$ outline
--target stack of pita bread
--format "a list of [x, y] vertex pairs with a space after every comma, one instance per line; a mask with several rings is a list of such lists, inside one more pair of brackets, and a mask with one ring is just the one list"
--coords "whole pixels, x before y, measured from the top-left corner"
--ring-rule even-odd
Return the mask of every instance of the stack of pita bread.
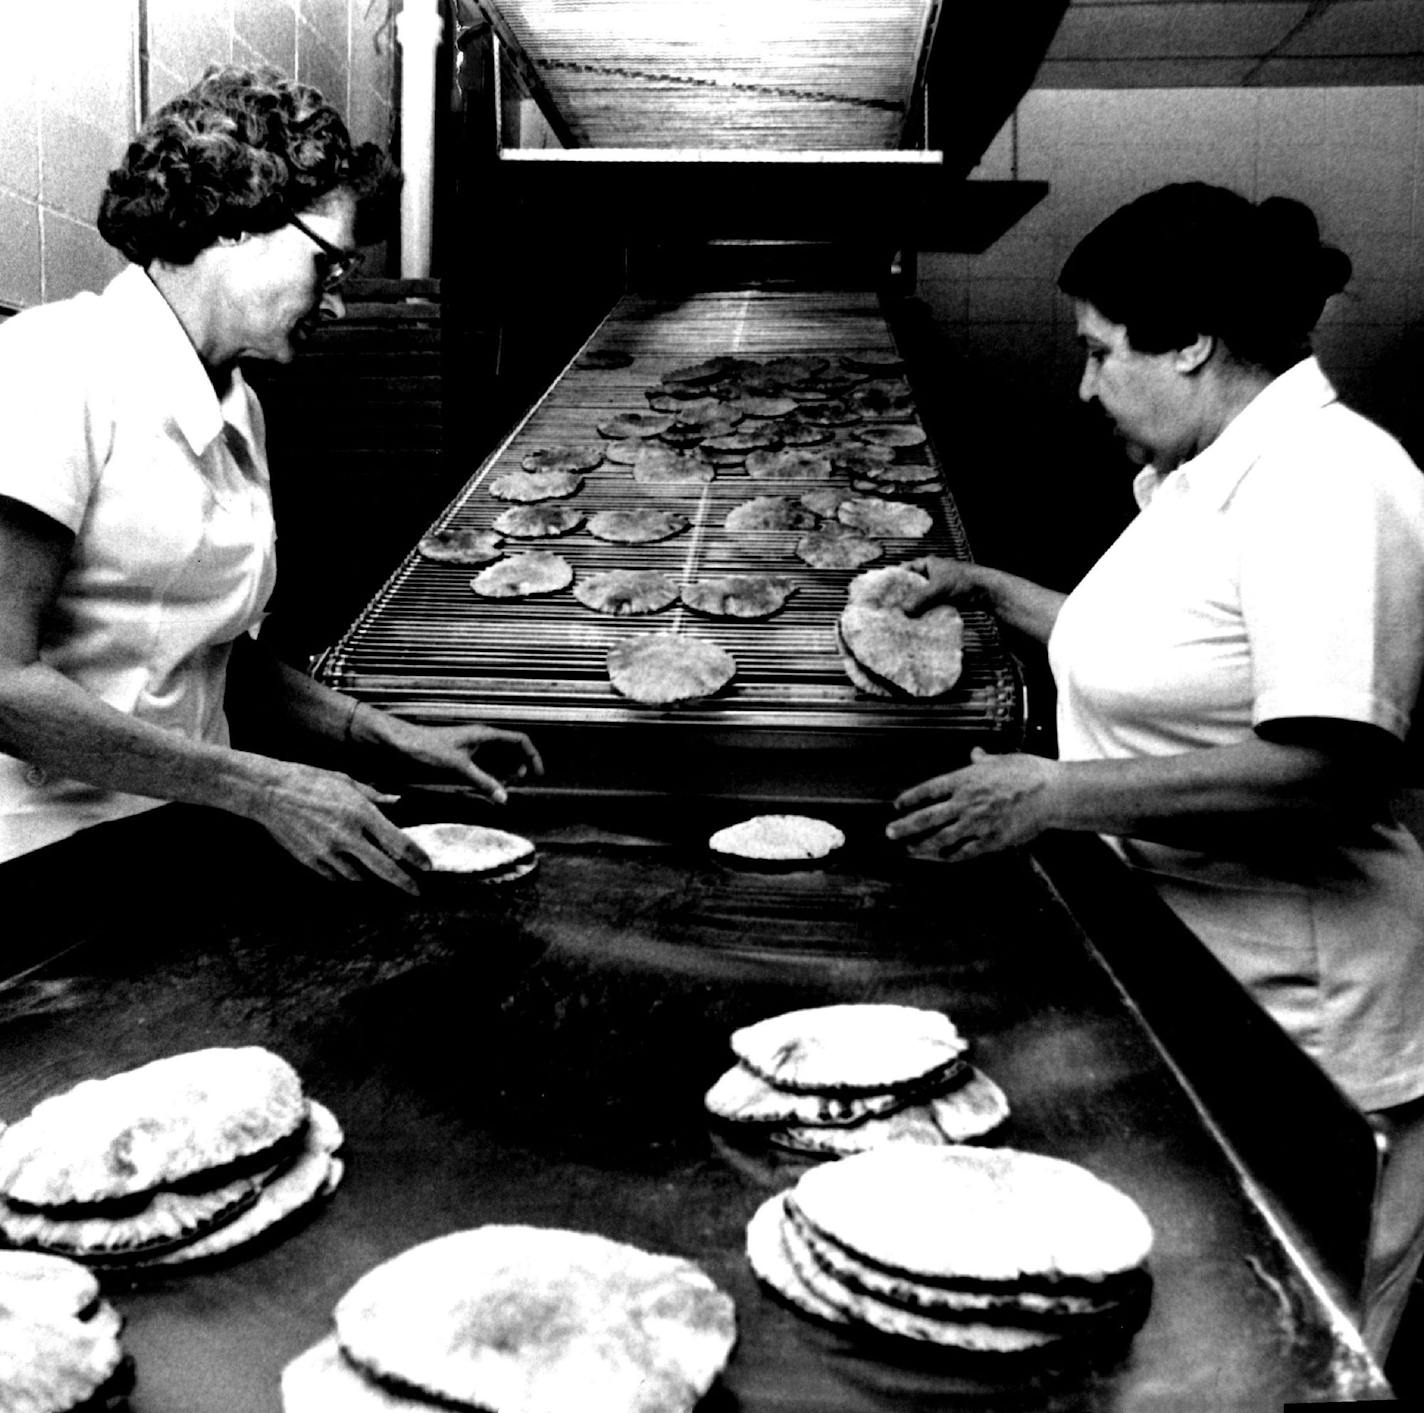
[[86, 1080], [41, 1102], [0, 1135], [0, 1234], [10, 1246], [69, 1257], [88, 1266], [132, 1272], [209, 1258], [239, 1247], [331, 1192], [342, 1177], [340, 1126], [328, 1110], [307, 1096], [292, 1065], [259, 1046], [211, 1048], [173, 1055], [103, 1079]]
[[518, 1225], [489, 1225], [453, 1233], [415, 1246], [367, 1272], [336, 1305], [334, 1333], [286, 1366], [282, 1379], [284, 1413], [421, 1413], [466, 1408], [488, 1413], [690, 1413], [723, 1369], [736, 1338], [734, 1302], [695, 1263], [582, 1232]]
[[865, 571], [852, 580], [848, 588], [847, 601], [838, 621], [838, 637], [847, 674], [859, 688], [874, 695], [926, 699], [944, 695], [953, 688], [961, 675], [963, 652], [963, 623], [957, 608], [942, 603], [913, 618], [904, 609], [925, 589], [924, 577], [907, 568], [893, 566]]
[[937, 1011], [890, 1003], [851, 1003], [809, 1008], [779, 1014], [734, 1031], [729, 1040], [738, 1062], [721, 1075], [704, 1097], [708, 1112], [734, 1129], [782, 1148], [815, 1155], [841, 1155], [893, 1144], [944, 1145], [980, 1137], [1007, 1119], [1009, 1107], [1001, 1088], [965, 1058], [969, 1045], [946, 1015]]
[[1075, 1163], [1011, 1149], [893, 1146], [810, 1169], [792, 1189], [763, 1202], [747, 1227], [747, 1255], [756, 1275], [795, 1307], [839, 1327], [982, 1356], [1060, 1352], [1077, 1354], [1137, 1327], [1145, 1314], [1149, 1280], [1143, 1268], [1154, 1238], [1148, 1219], [1131, 1198]]
[[98, 1413], [118, 1406], [133, 1384], [133, 1364], [121, 1347], [122, 1317], [100, 1294], [99, 1282], [90, 1271], [65, 1258], [28, 1252], [0, 1251], [0, 1407], [8, 1413]]
[[537, 849], [531, 840], [507, 831], [473, 824], [449, 822], [410, 825], [402, 831], [420, 846], [430, 860], [432, 874], [479, 880], [483, 882], [511, 881], [533, 871], [537, 862]]

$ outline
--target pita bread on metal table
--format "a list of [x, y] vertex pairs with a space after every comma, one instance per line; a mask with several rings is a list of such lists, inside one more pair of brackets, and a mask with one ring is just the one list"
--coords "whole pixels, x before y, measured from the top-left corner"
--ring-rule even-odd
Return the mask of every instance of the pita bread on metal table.
[[573, 589], [574, 596], [586, 606], [599, 612], [616, 615], [637, 615], [660, 611], [678, 601], [679, 589], [676, 582], [661, 572], [650, 570], [614, 570], [578, 578]]
[[729, 431], [744, 419], [745, 413], [740, 407], [729, 404], [715, 398], [699, 398], [681, 403], [673, 413], [674, 426], [698, 428], [711, 433], [712, 429]]
[[581, 489], [584, 479], [581, 475], [565, 471], [525, 471], [521, 470], [504, 473], [494, 478], [487, 488], [490, 495], [497, 499], [523, 503], [529, 503], [569, 497]]
[[584, 514], [565, 506], [525, 505], [512, 507], [494, 518], [493, 527], [499, 533], [510, 538], [523, 539], [561, 536], [577, 529], [584, 523]]
[[784, 446], [800, 446], [823, 445], [833, 440], [834, 432], [830, 427], [813, 425], [795, 416], [789, 416], [778, 420], [778, 435]]
[[842, 488], [820, 487], [801, 494], [800, 503], [819, 517], [836, 523], [817, 527], [826, 532], [850, 532], [850, 527], [842, 527], [836, 519], [840, 505], [857, 497]]
[[477, 595], [490, 598], [520, 598], [556, 592], [571, 585], [574, 578], [572, 567], [562, 557], [547, 551], [531, 551], [512, 555], [486, 569], [470, 581], [470, 586]]
[[728, 355], [718, 355], [694, 364], [676, 368], [662, 375], [662, 383], [675, 385], [709, 383], [738, 372], [743, 361]]
[[961, 615], [951, 604], [938, 605], [912, 619], [902, 605], [923, 588], [924, 580], [909, 569], [894, 567], [867, 571], [851, 582], [838, 626], [842, 646], [873, 685], [924, 699], [945, 694], [957, 683], [962, 669], [963, 627]]
[[716, 831], [709, 838], [708, 845], [712, 852], [752, 860], [817, 860], [825, 858], [844, 845], [846, 836], [840, 829], [826, 821], [805, 815], [783, 814], [765, 814], [752, 817]]
[[484, 532], [467, 529], [447, 529], [430, 533], [419, 540], [417, 548], [421, 556], [434, 561], [460, 564], [481, 565], [499, 559], [504, 553], [499, 535], [492, 532]]
[[519, 1225], [490, 1225], [457, 1232], [414, 1246], [365, 1273], [338, 1302], [334, 1314], [337, 1340], [345, 1354], [369, 1379], [492, 1413], [544, 1413], [565, 1409], [596, 1409], [600, 1413], [690, 1413], [724, 1367], [737, 1337], [733, 1302], [695, 1263], [584, 1232]]
[[833, 473], [832, 464], [826, 456], [804, 447], [790, 447], [777, 450], [762, 449], [754, 451], [747, 456], [745, 464], [748, 475], [755, 479], [780, 479], [829, 480]]
[[842, 366], [853, 371], [864, 371], [879, 375], [903, 369], [905, 365], [903, 358], [898, 353], [888, 350], [858, 350], [851, 352], [844, 352], [839, 355], [839, 361]]
[[642, 484], [673, 482], [709, 482], [715, 478], [716, 468], [697, 451], [681, 451], [665, 445], [651, 445], [641, 442], [638, 453], [631, 463], [633, 479]]
[[914, 396], [908, 384], [895, 380], [868, 381], [852, 389], [846, 396], [847, 405], [862, 418], [892, 421], [900, 421], [914, 416]]
[[912, 1102], [914, 1095], [887, 1089], [878, 1092], [845, 1094], [837, 1091], [798, 1092], [776, 1087], [741, 1061], [725, 1070], [704, 1095], [704, 1107], [715, 1117], [730, 1123], [757, 1126], [758, 1136], [773, 1139], [785, 1127], [845, 1130], [848, 1134], [877, 1116], [894, 1114]]
[[793, 399], [788, 397], [747, 394], [734, 399], [731, 405], [744, 416], [780, 419], [794, 412], [799, 404]]
[[927, 440], [927, 434], [918, 424], [892, 421], [873, 425], [866, 425], [856, 428], [853, 435], [867, 444], [894, 449], [902, 449], [923, 445]]
[[615, 415], [597, 423], [597, 429], [601, 435], [611, 439], [642, 438], [656, 437], [673, 425], [673, 414], [650, 412], [629, 412]]
[[767, 618], [781, 611], [795, 591], [795, 582], [782, 576], [739, 574], [699, 580], [681, 586], [681, 601], [694, 611], [712, 616], [745, 619]]
[[432, 873], [468, 876], [499, 876], [534, 860], [537, 852], [533, 841], [513, 833], [485, 826], [455, 822], [417, 824], [406, 827], [403, 832], [420, 846], [430, 860]]
[[802, 530], [815, 528], [817, 516], [795, 497], [780, 495], [755, 497], [732, 508], [724, 518], [724, 528], [733, 533]]
[[624, 697], [648, 705], [673, 705], [705, 698], [724, 688], [735, 676], [736, 666], [733, 656], [711, 642], [684, 634], [656, 633], [630, 638], [614, 646], [608, 653], [607, 664], [611, 685]]
[[691, 521], [688, 516], [673, 512], [651, 508], [601, 511], [589, 517], [586, 527], [589, 534], [595, 538], [614, 543], [648, 543], [664, 540], [680, 533], [690, 527]]

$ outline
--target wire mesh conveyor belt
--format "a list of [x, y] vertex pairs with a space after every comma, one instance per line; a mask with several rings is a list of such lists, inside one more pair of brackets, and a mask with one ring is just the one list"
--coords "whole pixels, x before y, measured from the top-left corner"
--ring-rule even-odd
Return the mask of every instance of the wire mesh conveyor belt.
[[[994, 737], [1017, 737], [1023, 726], [1019, 677], [989, 614], [966, 610], [964, 672], [951, 694], [929, 702], [881, 698], [857, 689], [844, 672], [835, 626], [856, 570], [813, 569], [793, 552], [801, 531], [729, 532], [723, 524], [731, 508], [755, 496], [794, 496], [824, 485], [849, 491], [849, 477], [839, 471], [828, 481], [753, 479], [741, 465], [719, 467], [713, 481], [640, 484], [625, 465], [606, 460], [592, 470], [566, 504], [581, 513], [651, 507], [682, 513], [692, 524], [678, 536], [651, 544], [619, 545], [597, 540], [583, 528], [562, 536], [504, 543], [506, 553], [545, 549], [565, 558], [578, 578], [614, 569], [658, 570], [680, 584], [724, 574], [767, 573], [788, 577], [796, 588], [784, 609], [762, 621], [710, 618], [678, 603], [646, 616], [610, 616], [586, 607], [569, 591], [515, 601], [483, 599], [471, 592], [472, 567], [433, 562], [413, 549], [316, 669], [322, 680], [369, 701], [444, 714], [542, 721], [677, 721], [867, 730], [897, 727], [956, 728]], [[621, 301], [512, 433], [478, 469], [430, 529], [488, 530], [509, 504], [489, 494], [488, 484], [536, 449], [569, 446], [610, 448], [597, 425], [615, 414], [649, 411], [647, 392], [669, 372], [718, 355], [765, 361], [789, 357], [886, 359], [896, 353], [889, 329], [874, 293], [732, 291], [661, 300], [631, 296]], [[668, 631], [709, 639], [731, 653], [738, 667], [733, 682], [713, 699], [672, 710], [644, 708], [618, 697], [607, 680], [608, 649], [634, 635]], [[880, 567], [930, 554], [970, 557], [966, 535], [950, 496], [943, 492], [913, 499], [931, 514], [931, 529], [921, 537], [885, 538]], [[580, 366], [593, 353], [623, 353], [631, 360], [622, 368]], [[939, 466], [938, 453], [928, 444], [897, 455]]]

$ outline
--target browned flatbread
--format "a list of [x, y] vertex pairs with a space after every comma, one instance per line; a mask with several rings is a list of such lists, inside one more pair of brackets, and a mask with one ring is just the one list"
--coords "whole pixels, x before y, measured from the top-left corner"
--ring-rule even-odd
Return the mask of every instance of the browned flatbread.
[[748, 475], [755, 479], [829, 480], [833, 469], [830, 461], [826, 456], [806, 448], [794, 447], [777, 450], [758, 450], [748, 455], [745, 464]]
[[600, 612], [616, 615], [638, 615], [659, 611], [678, 601], [679, 591], [676, 582], [664, 574], [649, 570], [628, 570], [624, 569], [580, 577], [574, 585], [573, 595], [586, 606]]
[[714, 479], [717, 469], [697, 451], [685, 452], [663, 445], [644, 443], [640, 444], [639, 454], [632, 463], [632, 478], [640, 484], [654, 484], [668, 482], [708, 482]]
[[833, 440], [834, 433], [829, 426], [812, 425], [797, 417], [787, 417], [778, 421], [778, 434], [784, 446], [802, 446], [823, 445]]
[[706, 579], [684, 585], [681, 591], [682, 603], [698, 612], [716, 616], [748, 619], [769, 617], [781, 610], [795, 590], [794, 582], [781, 576], [739, 574]]
[[872, 471], [889, 465], [894, 459], [894, 451], [888, 448], [853, 442], [848, 443], [842, 442], [829, 449], [827, 455], [836, 469], [850, 476], [866, 476]]
[[922, 445], [928, 440], [924, 429], [917, 424], [906, 422], [885, 422], [879, 424], [862, 426], [855, 429], [853, 435], [868, 444], [897, 449]]
[[874, 497], [864, 497], [845, 502], [838, 509], [837, 516], [841, 523], [871, 536], [898, 538], [919, 538], [926, 534], [933, 523], [930, 514], [922, 508], [901, 502]]
[[837, 488], [825, 487], [811, 490], [802, 494], [799, 501], [817, 516], [832, 523], [817, 528], [834, 532], [850, 529], [840, 525], [836, 518], [839, 506], [855, 497], [847, 491]]
[[778, 434], [770, 430], [763, 429], [749, 432], [738, 431], [707, 437], [702, 445], [705, 452], [719, 454], [739, 454], [744, 459], [747, 453], [766, 448], [774, 448], [780, 445]]
[[839, 631], [845, 648], [873, 682], [918, 698], [931, 698], [948, 692], [958, 680], [962, 669], [963, 625], [959, 611], [949, 604], [940, 604], [913, 618], [906, 614], [902, 605], [923, 588], [923, 578], [908, 569], [894, 567], [868, 571], [850, 584], [847, 605], [840, 616]]
[[531, 503], [570, 496], [578, 492], [583, 484], [583, 476], [574, 473], [561, 471], [521, 471], [504, 473], [494, 479], [487, 488], [490, 495], [498, 499], [523, 503]]
[[595, 446], [574, 446], [567, 445], [536, 449], [526, 454], [521, 461], [522, 468], [529, 472], [540, 471], [586, 472], [598, 466], [604, 460], [602, 450]]
[[817, 516], [793, 496], [759, 496], [733, 507], [724, 520], [725, 529], [734, 533], [799, 530], [811, 529], [816, 525]]
[[799, 404], [793, 399], [788, 397], [745, 395], [734, 401], [733, 406], [743, 414], [749, 416], [780, 419], [794, 412]]
[[682, 403], [673, 413], [676, 426], [700, 428], [712, 435], [712, 429], [728, 431], [743, 420], [745, 413], [738, 408], [714, 398], [700, 398]]
[[731, 655], [711, 642], [681, 634], [657, 633], [630, 638], [610, 649], [607, 661], [610, 682], [619, 694], [631, 700], [650, 705], [672, 705], [706, 698], [725, 687], [735, 675], [736, 665]]
[[815, 568], [830, 569], [853, 569], [872, 562], [883, 555], [885, 549], [881, 543], [846, 527], [836, 525], [810, 532], [799, 539], [794, 549], [798, 557]]
[[581, 513], [565, 506], [541, 505], [516, 506], [499, 514], [492, 523], [496, 531], [511, 538], [530, 539], [559, 536], [570, 533], [581, 526], [585, 518]]
[[614, 543], [647, 543], [659, 541], [675, 536], [688, 528], [691, 522], [685, 515], [649, 507], [640, 509], [602, 511], [590, 516], [586, 526], [588, 533], [595, 538]]
[[510, 556], [482, 572], [472, 580], [470, 586], [478, 596], [492, 598], [520, 598], [556, 592], [571, 585], [574, 577], [572, 567], [561, 556], [545, 551], [531, 551]]
[[646, 413], [630, 412], [615, 415], [599, 422], [596, 427], [600, 434], [611, 439], [646, 438], [657, 436], [673, 425], [672, 414], [650, 412]]
[[447, 529], [432, 532], [419, 540], [417, 548], [422, 557], [439, 562], [473, 565], [485, 564], [500, 558], [504, 553], [499, 536], [495, 533], [462, 529]]
[[444, 1235], [407, 1250], [369, 1271], [339, 1300], [334, 1313], [337, 1338], [346, 1356], [369, 1375], [424, 1394], [443, 1405], [498, 1410], [596, 1410], [600, 1413], [691, 1413], [726, 1363], [736, 1337], [734, 1304], [697, 1265], [683, 1258], [645, 1251], [598, 1235], [543, 1227], [491, 1225]]

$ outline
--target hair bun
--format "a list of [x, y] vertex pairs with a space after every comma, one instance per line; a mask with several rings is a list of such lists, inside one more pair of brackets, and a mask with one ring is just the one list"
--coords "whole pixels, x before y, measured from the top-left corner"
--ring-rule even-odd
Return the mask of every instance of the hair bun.
[[1352, 262], [1345, 252], [1323, 243], [1315, 214], [1304, 203], [1289, 197], [1273, 196], [1262, 200], [1256, 208], [1264, 247], [1281, 263], [1280, 269], [1297, 271], [1302, 284], [1314, 292], [1321, 303], [1346, 288], [1353, 271]]

